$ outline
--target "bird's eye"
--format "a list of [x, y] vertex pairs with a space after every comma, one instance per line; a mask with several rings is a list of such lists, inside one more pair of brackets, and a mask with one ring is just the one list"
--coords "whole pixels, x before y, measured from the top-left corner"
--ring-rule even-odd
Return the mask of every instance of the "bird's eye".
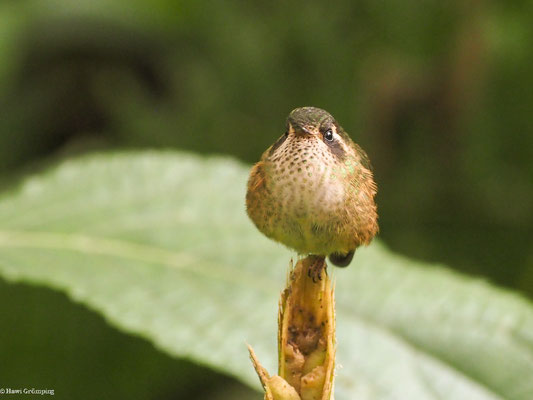
[[323, 135], [325, 140], [331, 142], [333, 139], [333, 131], [330, 129], [329, 129], [325, 131]]

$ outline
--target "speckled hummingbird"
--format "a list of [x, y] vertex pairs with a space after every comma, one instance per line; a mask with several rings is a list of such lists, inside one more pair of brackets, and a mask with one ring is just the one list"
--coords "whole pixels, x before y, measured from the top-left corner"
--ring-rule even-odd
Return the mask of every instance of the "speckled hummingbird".
[[325, 257], [338, 266], [345, 267], [350, 263], [357, 247], [369, 244], [378, 231], [377, 208], [374, 199], [377, 189], [368, 157], [362, 148], [351, 140], [349, 136], [327, 111], [313, 107], [302, 107], [294, 110], [288, 115], [285, 133], [263, 153], [261, 159], [251, 170], [246, 198], [246, 203], [248, 215], [260, 231], [268, 237], [296, 250], [300, 254], [316, 256], [315, 268], [309, 269], [311, 277], [320, 279]]

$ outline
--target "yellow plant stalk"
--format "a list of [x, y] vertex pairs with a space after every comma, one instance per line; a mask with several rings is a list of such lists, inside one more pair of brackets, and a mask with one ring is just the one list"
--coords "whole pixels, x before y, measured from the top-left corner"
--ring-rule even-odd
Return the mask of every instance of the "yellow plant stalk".
[[315, 283], [307, 274], [316, 257], [311, 256], [301, 260], [290, 270], [287, 287], [281, 294], [278, 318], [278, 346], [279, 356], [278, 375], [272, 376], [261, 366], [252, 348], [249, 345], [250, 357], [265, 391], [265, 400], [333, 400], [334, 363], [335, 357], [335, 336], [334, 291], [329, 278], [326, 273]]

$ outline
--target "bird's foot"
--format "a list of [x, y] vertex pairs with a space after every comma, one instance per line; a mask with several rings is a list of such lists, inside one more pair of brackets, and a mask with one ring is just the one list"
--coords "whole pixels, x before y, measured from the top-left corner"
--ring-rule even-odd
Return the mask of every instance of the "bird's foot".
[[312, 255], [308, 257], [310, 262], [308, 269], [308, 275], [313, 281], [315, 283], [322, 280], [322, 274], [323, 270], [327, 275], [326, 263], [325, 262], [325, 257]]

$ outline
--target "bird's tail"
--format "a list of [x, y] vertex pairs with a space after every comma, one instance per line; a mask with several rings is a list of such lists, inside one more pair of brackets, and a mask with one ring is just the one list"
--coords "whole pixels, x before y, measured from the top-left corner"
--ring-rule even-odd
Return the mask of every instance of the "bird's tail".
[[346, 267], [349, 265], [353, 258], [355, 250], [353, 250], [345, 254], [339, 253], [333, 253], [328, 256], [329, 261], [333, 264], [339, 267]]

